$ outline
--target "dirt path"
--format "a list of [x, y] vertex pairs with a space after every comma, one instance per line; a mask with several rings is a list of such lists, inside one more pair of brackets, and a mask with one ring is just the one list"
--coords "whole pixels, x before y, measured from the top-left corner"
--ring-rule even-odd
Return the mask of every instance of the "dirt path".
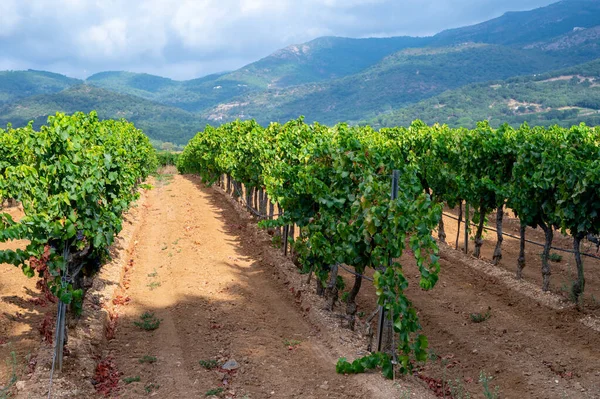
[[[52, 314], [55, 310], [54, 304], [45, 301], [36, 286], [37, 278], [28, 279], [19, 268], [10, 265], [0, 264], [0, 393], [2, 393], [2, 388], [14, 385], [13, 378], [23, 379], [27, 374], [31, 373], [31, 368], [35, 366], [35, 357], [40, 341], [40, 334], [39, 329], [46, 313]], [[24, 247], [26, 243], [18, 241], [6, 243], [0, 243], [0, 249], [15, 249]], [[9, 208], [1, 211], [8, 213], [16, 219], [20, 218], [22, 214], [17, 208]]]
[[[284, 298], [282, 288], [273, 281], [272, 272], [262, 261], [263, 249], [244, 240], [246, 224], [239, 220], [234, 209], [220, 194], [199, 187], [194, 179], [176, 175], [170, 184], [160, 184], [151, 191], [147, 204], [149, 211], [139, 231], [129, 288], [130, 304], [122, 308], [115, 339], [110, 341], [109, 348], [115, 363], [125, 377], [140, 377], [140, 381], [125, 385], [121, 392], [122, 397], [145, 397], [152, 391], [164, 398], [203, 398], [209, 390], [221, 388], [223, 378], [227, 383], [224, 394], [237, 397], [270, 398], [366, 398], [372, 396], [354, 380], [335, 373], [335, 361], [318, 342], [319, 331], [305, 320], [289, 298]], [[198, 361], [225, 361], [234, 358], [241, 368], [227, 375], [204, 368]], [[133, 325], [143, 312], [152, 312], [161, 320], [160, 327], [154, 331], [145, 331]], [[143, 356], [157, 357], [155, 364], [139, 363]]]

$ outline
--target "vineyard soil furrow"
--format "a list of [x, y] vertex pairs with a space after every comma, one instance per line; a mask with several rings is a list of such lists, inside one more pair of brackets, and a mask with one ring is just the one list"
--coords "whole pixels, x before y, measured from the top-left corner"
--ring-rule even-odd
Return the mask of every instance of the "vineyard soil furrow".
[[[281, 287], [276, 285], [267, 266], [262, 261], [263, 248], [259, 245], [253, 247], [243, 240], [247, 228], [246, 221], [240, 219], [231, 205], [211, 189], [200, 188], [196, 179], [175, 175], [170, 183], [160, 183], [149, 193], [148, 216], [141, 227], [128, 292], [132, 303], [123, 307], [117, 323], [116, 338], [109, 343], [110, 354], [125, 378], [140, 377], [140, 381], [124, 385], [122, 392], [123, 397], [146, 397], [149, 391], [156, 391], [158, 397], [181, 398], [203, 397], [212, 390], [223, 389], [225, 395], [234, 393], [235, 397], [265, 398], [269, 397], [288, 398], [362, 398], [371, 397], [366, 387], [354, 380], [335, 373], [335, 360], [319, 342], [319, 332], [304, 319]], [[144, 312], [152, 312], [161, 323], [155, 331], [146, 331], [134, 324]], [[219, 365], [233, 359], [239, 367], [235, 371], [209, 370], [215, 360]], [[152, 357], [156, 357], [156, 363], [139, 363]]]
[[[429, 361], [420, 373], [424, 376], [449, 381], [479, 397], [483, 388], [477, 383], [481, 371], [493, 377], [491, 384], [499, 387], [503, 398], [600, 398], [600, 361], [597, 348], [598, 332], [578, 321], [583, 315], [564, 299], [564, 308], [558, 310], [546, 304], [549, 299], [531, 296], [529, 287], [512, 284], [508, 286], [496, 276], [488, 274], [474, 264], [480, 261], [453, 249], [453, 247], [442, 246], [440, 282], [431, 294], [418, 289], [415, 277], [406, 291], [418, 310], [424, 333], [428, 336], [431, 348]], [[518, 254], [518, 239], [504, 241], [504, 256], [500, 266], [515, 271]], [[368, 308], [376, 296], [372, 284], [367, 284], [360, 293], [357, 300], [360, 308]], [[539, 271], [539, 248], [528, 245], [526, 254], [536, 272]], [[484, 258], [490, 266], [495, 239], [490, 233], [490, 239], [483, 242]], [[418, 269], [408, 253], [402, 260], [408, 276], [417, 276]], [[456, 222], [447, 218], [445, 227], [449, 237], [456, 235]], [[482, 315], [489, 311], [490, 317], [482, 323], [474, 323], [469, 315], [478, 313]], [[537, 275], [527, 273], [524, 279], [535, 282]], [[558, 274], [563, 275], [563, 265], [554, 265]], [[539, 238], [540, 232], [530, 231], [531, 238]], [[596, 309], [590, 304], [589, 313], [594, 314]], [[352, 281], [352, 276], [345, 274], [346, 282]], [[560, 297], [547, 292], [541, 296]], [[514, 221], [509, 219], [507, 224], [511, 229]], [[559, 237], [557, 244], [562, 243], [563, 238]], [[557, 286], [554, 292], [561, 292]], [[595, 285], [589, 289], [598, 289]]]

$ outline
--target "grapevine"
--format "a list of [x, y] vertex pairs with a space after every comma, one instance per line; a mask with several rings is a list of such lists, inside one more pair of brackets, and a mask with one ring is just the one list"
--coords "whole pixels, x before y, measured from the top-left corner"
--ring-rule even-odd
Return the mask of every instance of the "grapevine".
[[[441, 210], [443, 204], [452, 208], [464, 201], [477, 209], [473, 221], [476, 225], [474, 256], [479, 256], [487, 215], [495, 209], [498, 240], [494, 253], [494, 263], [501, 261], [503, 206], [511, 207], [519, 217], [523, 226], [542, 227], [547, 233], [543, 262], [544, 290], [549, 288], [550, 271], [547, 258], [555, 225], [573, 235], [576, 252], [583, 236], [598, 233], [600, 208], [598, 175], [598, 130], [582, 125], [571, 129], [522, 126], [519, 130], [506, 125], [494, 130], [484, 121], [474, 129], [452, 129], [444, 125], [428, 126], [417, 120], [408, 128], [386, 128], [376, 131], [369, 127], [309, 125], [301, 118], [284, 124], [273, 123], [264, 129], [253, 121], [238, 121], [200, 131], [185, 148], [177, 163], [181, 173], [198, 173], [208, 185], [215, 183], [224, 175], [231, 177], [237, 187], [245, 186], [247, 194], [255, 188], [264, 189], [270, 199], [285, 211], [277, 219], [261, 221], [263, 227], [299, 226], [301, 233], [294, 246], [304, 270], [314, 270], [319, 286], [324, 287], [330, 309], [337, 298], [338, 265], [343, 264], [355, 269], [355, 282], [347, 298], [347, 314], [352, 320], [356, 311], [355, 299], [362, 283], [362, 275], [372, 268], [379, 304], [383, 306], [398, 338], [397, 353], [371, 355], [351, 363], [341, 358], [337, 370], [347, 374], [381, 366], [386, 376], [392, 376], [395, 369], [401, 372], [410, 371], [413, 360], [424, 361], [428, 343], [421, 331], [416, 312], [404, 292], [408, 285], [399, 260], [408, 245], [420, 270], [421, 289], [433, 289], [439, 274], [438, 249], [431, 232], [438, 226], [440, 240], [444, 240]], [[390, 199], [390, 177], [394, 169], [400, 172], [399, 198]], [[579, 279], [573, 291], [580, 295], [584, 288], [583, 267], [578, 260]], [[524, 264], [524, 257], [519, 262], [518, 276]]]
[[0, 263], [9, 263], [21, 268], [29, 278], [37, 274], [47, 280], [49, 291], [66, 304], [73, 304], [76, 310], [80, 309], [83, 293], [76, 278], [83, 268], [92, 273], [108, 255], [108, 249], [122, 226], [122, 214], [137, 197], [136, 185], [151, 172], [155, 165], [155, 153], [148, 139], [142, 132], [126, 121], [101, 121], [94, 112], [87, 115], [80, 112], [70, 116], [59, 113], [48, 118], [48, 123], [37, 132], [29, 126], [16, 132], [10, 130], [6, 133], [22, 151], [22, 157], [11, 157], [12, 163], [4, 167], [0, 176], [0, 192], [22, 203], [25, 216], [17, 222], [7, 214], [0, 214], [0, 243], [12, 240], [28, 240], [29, 244], [23, 249], [0, 251]]

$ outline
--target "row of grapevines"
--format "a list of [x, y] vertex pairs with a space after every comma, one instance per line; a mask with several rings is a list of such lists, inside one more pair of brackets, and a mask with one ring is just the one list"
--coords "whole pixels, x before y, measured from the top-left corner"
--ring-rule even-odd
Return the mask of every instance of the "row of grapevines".
[[596, 173], [600, 164], [600, 129], [580, 125], [567, 129], [556, 126], [549, 128], [523, 126], [517, 130], [505, 125], [493, 130], [486, 122], [479, 123], [476, 129], [450, 129], [444, 126], [428, 127], [417, 121], [405, 133], [412, 140], [421, 180], [425, 189], [431, 188], [433, 200], [454, 207], [457, 201], [464, 201], [475, 208], [473, 221], [476, 225], [474, 256], [479, 257], [486, 215], [497, 208], [497, 219], [498, 240], [494, 253], [494, 259], [497, 263], [501, 257], [503, 207], [508, 206], [516, 213], [521, 222], [521, 252], [517, 273], [519, 279], [525, 264], [524, 245], [525, 226], [540, 227], [545, 233], [545, 245], [542, 255], [543, 290], [550, 290], [550, 272], [549, 256], [555, 228], [560, 228], [562, 232], [573, 236], [578, 278], [572, 288], [573, 296], [577, 300], [583, 291], [585, 283], [580, 252], [580, 241], [589, 234], [597, 235], [600, 229], [600, 176]]
[[48, 118], [48, 122], [37, 131], [30, 128], [0, 130], [0, 141], [11, 144], [1, 148], [3, 157], [0, 161], [0, 195], [23, 203], [24, 217], [17, 222], [7, 214], [0, 214], [0, 243], [12, 240], [28, 240], [29, 244], [23, 249], [0, 251], [0, 263], [8, 263], [20, 267], [28, 277], [38, 274], [47, 280], [50, 291], [65, 303], [79, 304], [83, 293], [77, 286], [75, 277], [82, 268], [97, 269], [100, 261], [108, 255], [108, 248], [122, 227], [122, 214], [138, 195], [136, 187], [156, 166], [156, 156], [148, 138], [131, 124], [125, 121], [100, 121], [94, 111], [88, 115], [79, 112], [71, 116], [58, 113]]
[[[32, 129], [31, 124], [23, 128], [14, 129], [9, 125], [6, 130], [0, 128], [0, 175], [3, 175], [6, 169], [11, 166], [16, 166], [26, 164], [31, 161], [32, 149], [23, 147], [22, 144], [24, 138], [31, 133]], [[9, 193], [4, 191], [0, 187], [0, 208], [4, 200], [13, 200]]]
[[[228, 123], [216, 129], [209, 127], [191, 140], [181, 156], [178, 165], [181, 172], [198, 173], [210, 184], [225, 172], [248, 187], [260, 187], [286, 211], [276, 220], [263, 222], [266, 226], [297, 225], [301, 230], [301, 238], [294, 244], [306, 269], [313, 269], [321, 284], [326, 285], [328, 280], [333, 280], [329, 287], [334, 289], [338, 264], [353, 266], [357, 274], [348, 302], [352, 315], [356, 312], [355, 299], [362, 282], [362, 275], [368, 267], [375, 269], [374, 277], [380, 304], [385, 307], [398, 334], [399, 371], [409, 371], [412, 357], [424, 361], [428, 342], [419, 332], [420, 328], [415, 309], [403, 293], [409, 284], [398, 261], [407, 246], [411, 248], [420, 271], [422, 289], [430, 289], [436, 284], [439, 268], [436, 244], [431, 235], [441, 216], [441, 206], [433, 204], [423, 189], [417, 175], [417, 167], [406, 148], [397, 146], [392, 136], [368, 128], [352, 127], [342, 124], [330, 128], [319, 124], [307, 125], [300, 119], [281, 125], [275, 123], [264, 129], [252, 121]], [[400, 170], [400, 190], [396, 200], [390, 197], [392, 170]], [[390, 365], [390, 358], [378, 357], [377, 365]], [[340, 370], [345, 371], [351, 364], [340, 362]], [[386, 374], [391, 377], [391, 368], [384, 367]]]
[[[274, 123], [264, 129], [253, 121], [228, 123], [218, 128], [209, 127], [191, 140], [179, 160], [178, 169], [185, 173], [199, 173], [209, 185], [226, 173], [245, 185], [262, 189], [286, 211], [278, 220], [263, 223], [267, 225], [297, 224], [302, 230], [295, 247], [305, 268], [316, 271], [320, 284], [335, 281], [336, 265], [342, 263], [353, 267], [360, 275], [368, 268], [376, 269], [375, 278], [380, 304], [385, 304], [393, 318], [394, 328], [400, 335], [401, 371], [408, 371], [410, 354], [421, 358], [426, 340], [415, 334], [419, 328], [415, 312], [403, 293], [407, 284], [399, 264], [384, 268], [388, 258], [398, 258], [409, 242], [421, 271], [421, 287], [430, 289], [438, 278], [437, 248], [430, 236], [435, 223], [441, 222], [440, 209], [444, 203], [452, 208], [464, 202], [475, 209], [472, 221], [476, 226], [474, 256], [480, 255], [486, 217], [496, 208], [497, 215], [498, 240], [494, 254], [495, 263], [501, 259], [503, 209], [506, 205], [516, 212], [523, 226], [540, 227], [546, 232], [546, 244], [542, 257], [543, 289], [549, 289], [549, 254], [554, 227], [573, 235], [579, 277], [572, 290], [577, 297], [584, 289], [583, 266], [579, 252], [580, 241], [587, 234], [598, 234], [600, 227], [600, 155], [599, 150], [600, 130], [580, 125], [570, 129], [521, 126], [518, 130], [506, 125], [494, 130], [484, 121], [474, 129], [453, 129], [440, 125], [428, 126], [419, 121], [406, 128], [390, 128], [374, 131], [368, 127], [308, 125], [299, 118], [283, 125]], [[401, 171], [400, 197], [392, 202], [389, 195], [389, 177], [393, 168]], [[362, 280], [358, 275], [348, 298], [348, 314], [357, 311], [354, 301]], [[362, 359], [353, 364], [341, 364], [340, 370], [350, 372], [373, 362]], [[519, 260], [518, 276], [524, 265], [524, 251]], [[445, 235], [441, 223], [438, 235], [443, 242]], [[379, 366], [386, 358], [377, 357]]]

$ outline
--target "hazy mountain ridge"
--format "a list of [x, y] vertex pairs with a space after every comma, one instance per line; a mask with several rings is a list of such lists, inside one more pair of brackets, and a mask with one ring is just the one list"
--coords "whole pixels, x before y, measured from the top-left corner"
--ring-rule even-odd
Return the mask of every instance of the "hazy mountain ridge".
[[15, 126], [22, 126], [33, 120], [36, 127], [44, 124], [48, 116], [60, 112], [72, 113], [78, 111], [89, 112], [96, 109], [100, 118], [124, 118], [134, 123], [153, 139], [165, 142], [185, 143], [193, 132], [203, 127], [206, 122], [196, 115], [180, 109], [159, 104], [137, 97], [116, 93], [89, 85], [80, 84], [71, 87], [59, 93], [36, 95], [0, 106], [0, 125], [11, 123]]
[[528, 11], [508, 12], [497, 18], [470, 26], [443, 31], [434, 36], [433, 41], [434, 45], [441, 45], [464, 42], [479, 42], [517, 46], [525, 46], [530, 43], [543, 41], [569, 33], [576, 27], [590, 28], [599, 25], [600, 17], [600, 2], [593, 0], [564, 0], [543, 7]]
[[34, 95], [43, 94], [56, 93], [74, 85], [80, 84], [82, 80], [67, 77], [59, 74], [50, 72], [33, 70], [25, 71], [0, 71], [0, 105]]
[[375, 118], [366, 122], [376, 127], [406, 125], [418, 118], [429, 124], [442, 123], [455, 127], [474, 127], [477, 121], [487, 119], [494, 127], [506, 122], [517, 127], [524, 122], [543, 125], [559, 124], [565, 126], [584, 122], [591, 125], [600, 124], [600, 59], [589, 63], [540, 75], [470, 85], [446, 92], [426, 100]]
[[254, 118], [263, 124], [271, 121], [283, 121], [303, 115], [310, 121], [318, 121], [324, 123], [334, 123], [338, 121], [354, 121], [416, 102], [454, 88], [473, 83], [545, 72], [570, 66], [568, 58], [549, 55], [540, 51], [526, 51], [504, 46], [471, 43], [452, 47], [403, 50], [387, 57], [382, 61], [362, 72], [333, 81], [265, 91], [235, 98], [229, 102], [212, 108], [202, 113], [205, 118], [219, 122], [243, 118]]

